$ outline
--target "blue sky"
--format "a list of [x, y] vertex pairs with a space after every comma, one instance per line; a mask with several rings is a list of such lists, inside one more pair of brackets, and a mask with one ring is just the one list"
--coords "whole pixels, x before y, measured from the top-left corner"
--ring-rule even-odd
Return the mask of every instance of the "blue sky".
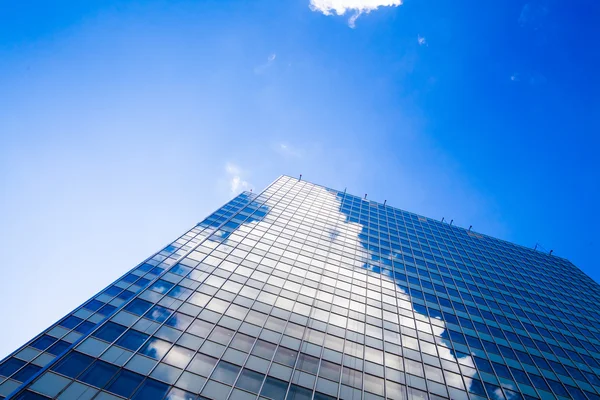
[[600, 141], [599, 54], [597, 50], [599, 5], [589, 1], [436, 2], [429, 0], [355, 0], [336, 3], [370, 6], [389, 4], [375, 9], [348, 10], [327, 8], [326, 0], [303, 0], [238, 2], [228, 1], [28, 1], [2, 5], [0, 15], [0, 248], [2, 253], [0, 307], [3, 320], [19, 328], [0, 332], [0, 357], [7, 354], [155, 251], [184, 232], [242, 189], [260, 190], [281, 174], [302, 175], [308, 180], [361, 195], [434, 218], [454, 219], [455, 224], [531, 247], [538, 243], [575, 263], [598, 282], [600, 275], [597, 256], [600, 194]]

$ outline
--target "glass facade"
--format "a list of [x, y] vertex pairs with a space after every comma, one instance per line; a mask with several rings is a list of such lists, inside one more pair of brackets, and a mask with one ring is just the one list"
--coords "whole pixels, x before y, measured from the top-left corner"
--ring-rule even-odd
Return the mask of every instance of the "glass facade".
[[0, 362], [0, 399], [142, 399], [146, 400], [241, 399], [600, 399], [600, 286], [566, 260], [284, 175], [259, 194], [242, 193], [185, 234]]

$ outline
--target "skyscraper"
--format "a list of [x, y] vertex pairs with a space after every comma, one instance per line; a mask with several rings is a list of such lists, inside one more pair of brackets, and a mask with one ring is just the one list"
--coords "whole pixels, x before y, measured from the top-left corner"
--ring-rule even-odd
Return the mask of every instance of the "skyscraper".
[[600, 399], [600, 287], [567, 260], [284, 175], [259, 194], [243, 193], [6, 358], [0, 364], [0, 399], [149, 399], [384, 399]]

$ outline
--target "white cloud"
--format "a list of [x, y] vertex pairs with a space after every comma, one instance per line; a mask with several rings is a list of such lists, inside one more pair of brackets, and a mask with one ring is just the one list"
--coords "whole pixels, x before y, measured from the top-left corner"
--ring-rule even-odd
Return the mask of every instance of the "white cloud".
[[351, 12], [355, 13], [348, 19], [348, 25], [352, 28], [354, 28], [356, 19], [363, 13], [368, 13], [381, 7], [396, 7], [402, 5], [402, 0], [310, 0], [309, 6], [312, 11], [318, 11], [328, 16], [334, 14], [343, 15], [347, 12]]
[[549, 9], [544, 5], [540, 4], [526, 3], [523, 7], [519, 16], [518, 21], [521, 27], [529, 27], [535, 30], [542, 28], [546, 19], [546, 18], [549, 13]]
[[531, 73], [515, 73], [510, 76], [510, 80], [513, 82], [520, 82], [522, 81], [527, 83], [532, 86], [538, 86], [543, 85], [547, 82], [547, 78], [543, 75], [537, 72]]
[[242, 191], [251, 189], [252, 185], [241, 177], [246, 174], [241, 168], [236, 165], [231, 163], [227, 163], [225, 169], [228, 176], [228, 182], [231, 193], [236, 194]]
[[425, 45], [426, 46], [428, 45], [425, 37], [423, 37], [419, 35], [418, 36], [418, 44], [421, 46]]
[[280, 144], [276, 145], [275, 150], [280, 154], [284, 156], [298, 158], [302, 158], [304, 153], [302, 149], [299, 149], [289, 144], [285, 143], [278, 143]]
[[258, 66], [254, 68], [254, 73], [257, 74], [261, 74], [263, 73], [274, 63], [277, 56], [276, 53], [272, 53], [267, 57], [267, 61], [265, 63]]
[[536, 86], [545, 84], [547, 81], [546, 77], [543, 75], [539, 73], [534, 73], [530, 76], [529, 80], [529, 84], [533, 86]]

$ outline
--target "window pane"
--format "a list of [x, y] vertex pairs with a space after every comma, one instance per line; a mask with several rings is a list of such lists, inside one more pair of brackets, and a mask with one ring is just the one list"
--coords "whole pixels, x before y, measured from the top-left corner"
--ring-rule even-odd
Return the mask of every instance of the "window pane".
[[14, 358], [10, 358], [0, 365], [0, 376], [4, 376], [7, 377], [11, 375], [25, 364], [25, 362], [21, 360]]
[[143, 376], [132, 372], [127, 370], [122, 369], [118, 374], [114, 381], [108, 386], [107, 390], [127, 398], [131, 396], [131, 395], [142, 381], [144, 378]]
[[25, 392], [16, 397], [15, 400], [48, 400], [48, 398], [44, 396], [29, 391], [25, 391]]
[[58, 324], [69, 329], [73, 329], [76, 326], [83, 321], [82, 319], [74, 316], [69, 316]]
[[165, 293], [170, 290], [173, 286], [173, 284], [171, 283], [161, 279], [154, 283], [150, 288], [150, 289], [160, 293]]
[[212, 379], [213, 379], [229, 384], [233, 384], [241, 368], [228, 362], [220, 361], [212, 375]]
[[178, 346], [174, 346], [169, 352], [167, 356], [165, 357], [164, 361], [168, 363], [181, 368], [185, 368], [194, 355], [194, 352], [183, 347]]
[[115, 343], [118, 345], [124, 347], [130, 350], [135, 351], [144, 343], [149, 336], [140, 332], [133, 330], [129, 330]]
[[262, 396], [268, 397], [275, 400], [284, 400], [287, 389], [288, 383], [278, 379], [271, 377], [267, 377], [260, 394]]
[[99, 388], [102, 388], [114, 376], [118, 369], [116, 366], [107, 363], [99, 360], [96, 360], [90, 368], [83, 373], [79, 378], [79, 380]]
[[288, 366], [293, 367], [296, 361], [296, 358], [298, 353], [296, 351], [283, 347], [279, 347], [277, 350], [274, 360], [278, 362]]
[[208, 376], [217, 362], [217, 359], [208, 356], [203, 354], [197, 354], [194, 358], [190, 365], [188, 369], [193, 372], [203, 376]]
[[191, 324], [194, 319], [195, 318], [193, 318], [181, 313], [176, 312], [167, 320], [166, 325], [168, 325], [181, 330], [185, 330]]
[[53, 370], [62, 374], [70, 377], [75, 378], [91, 364], [95, 360], [90, 357], [77, 352], [73, 351], [66, 356], [59, 364], [52, 368]]
[[133, 398], [135, 400], [162, 400], [166, 393], [170, 386], [152, 379], [147, 379], [136, 393]]
[[12, 378], [19, 381], [24, 382], [30, 378], [42, 368], [33, 364], [29, 364], [17, 372]]
[[171, 344], [165, 341], [153, 337], [147, 341], [139, 352], [143, 354], [153, 358], [158, 359], [162, 358], [170, 348]]
[[114, 323], [109, 321], [94, 333], [93, 336], [97, 337], [106, 341], [110, 343], [117, 339], [126, 329], [124, 326]]
[[40, 350], [44, 350], [46, 349], [56, 341], [57, 340], [47, 335], [44, 335], [42, 336], [31, 343], [31, 346]]
[[88, 321], [85, 321], [75, 328], [76, 331], [80, 333], [85, 334], [92, 330], [92, 329], [97, 325]]
[[141, 315], [145, 313], [152, 305], [152, 303], [139, 299], [134, 299], [132, 302], [127, 305], [124, 309], [128, 311], [137, 315]]
[[308, 389], [295, 385], [292, 384], [290, 388], [288, 396], [285, 400], [312, 400], [312, 391]]
[[50, 347], [50, 348], [46, 351], [54, 355], [58, 355], [65, 351], [70, 345], [67, 341], [60, 340]]
[[144, 316], [147, 318], [158, 322], [161, 323], [167, 320], [167, 319], [170, 315], [172, 311], [164, 307], [159, 306], [155, 306]]
[[195, 400], [196, 396], [191, 393], [175, 388], [173, 388], [169, 393], [165, 399], [166, 400]]
[[264, 375], [247, 369], [244, 369], [237, 382], [236, 386], [243, 389], [256, 393], [258, 393], [258, 389], [259, 390], [264, 377]]

